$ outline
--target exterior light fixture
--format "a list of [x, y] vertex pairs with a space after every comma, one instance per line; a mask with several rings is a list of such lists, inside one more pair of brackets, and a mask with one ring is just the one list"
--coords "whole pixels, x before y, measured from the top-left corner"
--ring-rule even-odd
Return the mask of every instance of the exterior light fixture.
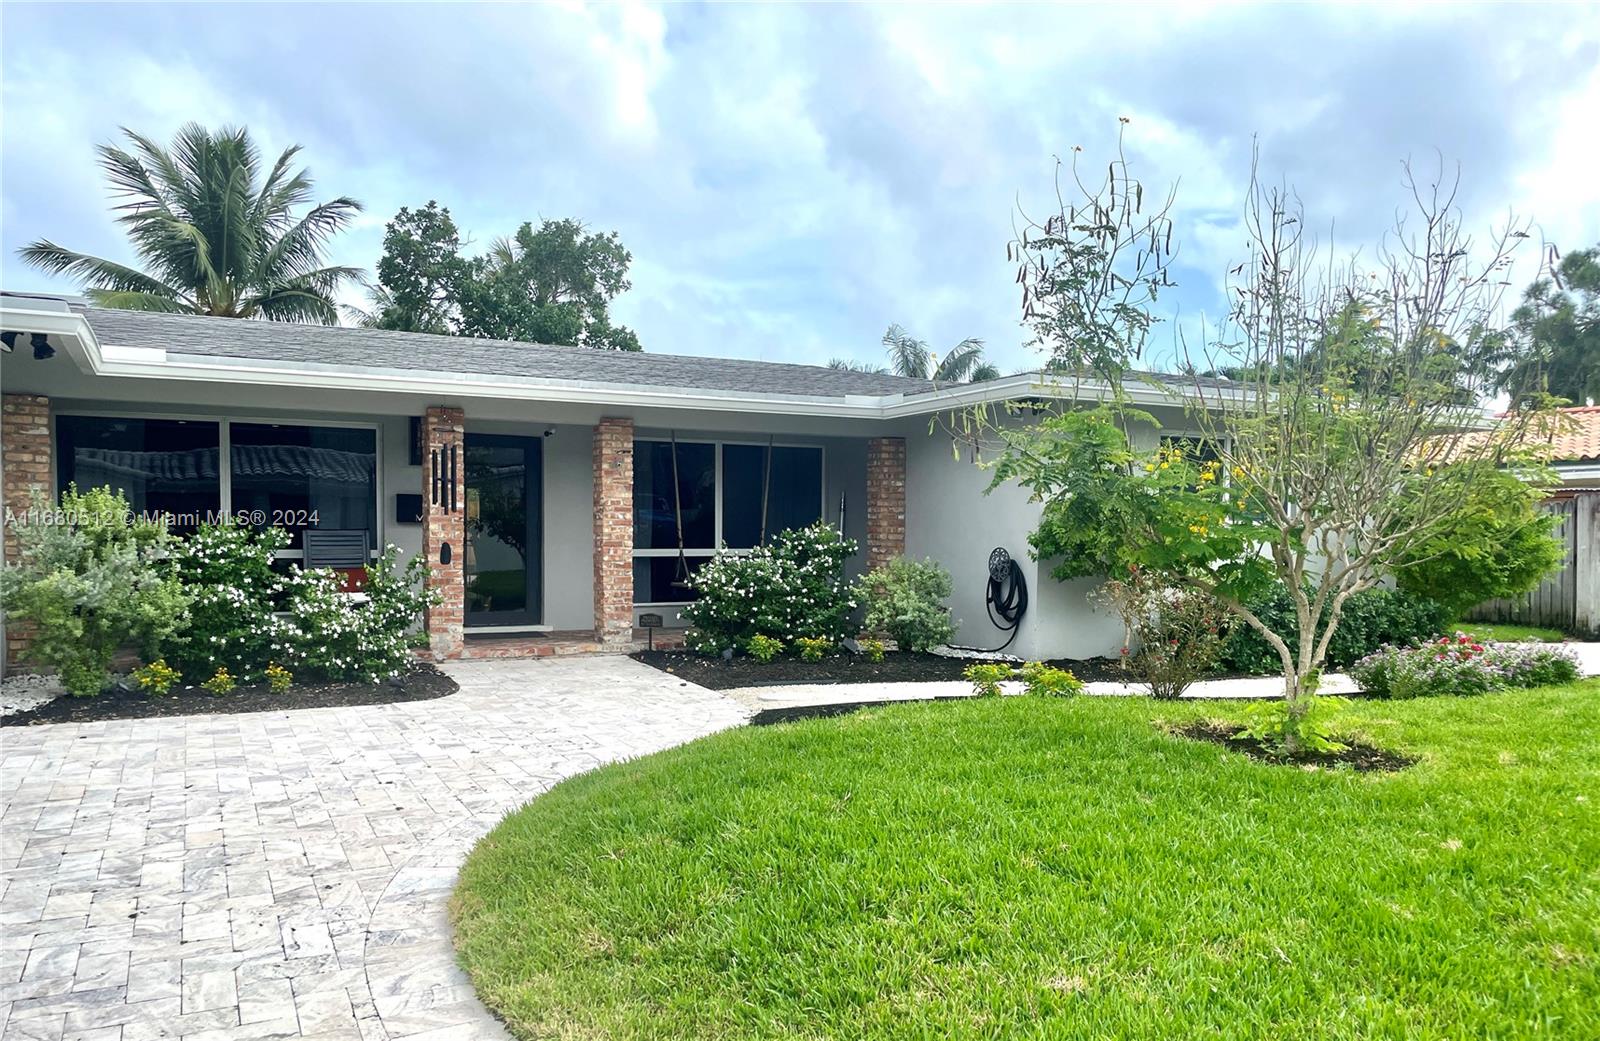
[[50, 345], [46, 334], [40, 333], [33, 333], [31, 339], [31, 344], [35, 360], [47, 360], [55, 355], [55, 349]]

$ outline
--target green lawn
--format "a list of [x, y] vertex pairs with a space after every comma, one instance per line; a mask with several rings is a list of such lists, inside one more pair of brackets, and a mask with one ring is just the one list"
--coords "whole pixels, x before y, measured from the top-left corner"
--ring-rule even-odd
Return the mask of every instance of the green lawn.
[[1567, 636], [1559, 630], [1548, 628], [1532, 626], [1463, 621], [1456, 621], [1451, 631], [1463, 631], [1472, 633], [1482, 640], [1498, 642], [1548, 642], [1553, 643], [1566, 641]]
[[458, 949], [480, 995], [523, 1038], [1178, 1038], [1600, 1038], [1600, 682], [1471, 698], [1353, 703], [1346, 729], [1422, 760], [1399, 774], [1357, 774], [1272, 766], [1162, 733], [1153, 722], [1233, 714], [1236, 708], [1130, 699], [1003, 699], [906, 705], [784, 726], [742, 729], [570, 780], [506, 819], [469, 857], [454, 900]]

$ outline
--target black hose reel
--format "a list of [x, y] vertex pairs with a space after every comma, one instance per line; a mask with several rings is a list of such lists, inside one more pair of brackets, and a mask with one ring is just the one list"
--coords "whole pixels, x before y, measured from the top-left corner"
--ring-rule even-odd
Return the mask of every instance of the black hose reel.
[[1015, 639], [1029, 604], [1027, 585], [1022, 568], [1003, 547], [996, 547], [989, 555], [985, 607], [990, 621], [999, 631], [1009, 633], [1003, 644], [995, 648], [958, 647], [953, 649], [979, 651], [983, 653], [998, 653], [1007, 649]]

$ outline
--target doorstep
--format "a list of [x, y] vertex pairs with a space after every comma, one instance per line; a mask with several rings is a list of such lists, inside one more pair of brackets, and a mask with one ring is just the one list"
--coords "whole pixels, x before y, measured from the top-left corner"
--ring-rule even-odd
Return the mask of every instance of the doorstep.
[[[602, 643], [592, 630], [573, 630], [524, 633], [467, 633], [459, 660], [509, 659], [596, 654], [629, 654], [646, 649], [650, 635], [643, 629], [634, 629], [631, 640], [624, 642]], [[676, 649], [684, 646], [683, 630], [658, 630], [654, 634], [654, 646], [658, 649]]]

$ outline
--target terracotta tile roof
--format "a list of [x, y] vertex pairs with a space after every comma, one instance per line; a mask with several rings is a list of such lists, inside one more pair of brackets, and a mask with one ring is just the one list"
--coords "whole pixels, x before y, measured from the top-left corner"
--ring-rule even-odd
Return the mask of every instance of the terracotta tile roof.
[[1552, 434], [1552, 461], [1556, 463], [1595, 460], [1600, 458], [1600, 405], [1561, 409], [1562, 419]]

